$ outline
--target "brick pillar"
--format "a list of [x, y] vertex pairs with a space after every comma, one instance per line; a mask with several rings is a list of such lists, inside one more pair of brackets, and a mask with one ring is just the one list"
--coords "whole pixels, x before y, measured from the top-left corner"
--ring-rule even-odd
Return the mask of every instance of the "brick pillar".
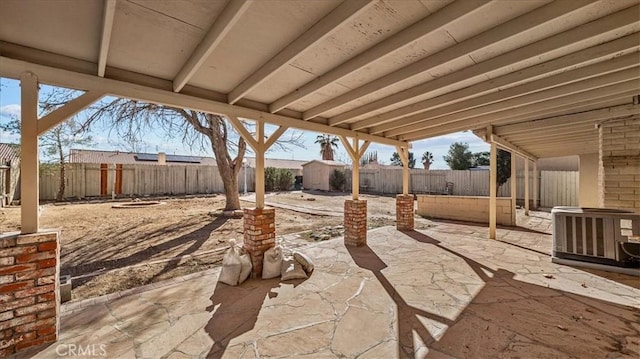
[[344, 239], [345, 245], [352, 246], [363, 246], [367, 244], [367, 200], [346, 200], [344, 204], [344, 230], [345, 228]]
[[603, 207], [629, 209], [640, 212], [640, 118], [634, 118], [618, 119], [606, 121], [601, 124], [599, 132], [600, 157], [598, 183], [599, 181], [599, 205]]
[[396, 196], [396, 219], [397, 229], [401, 231], [409, 231], [414, 230], [414, 198], [413, 194], [405, 195], [400, 194]]
[[262, 273], [264, 252], [275, 245], [275, 208], [265, 208], [261, 209], [257, 208], [244, 208], [244, 248], [250, 255], [253, 267], [251, 278], [262, 278]]
[[59, 275], [59, 241], [57, 232], [43, 232], [27, 235], [12, 234], [0, 236], [0, 357], [9, 356], [26, 348], [56, 341], [59, 327], [59, 307], [60, 303], [58, 283]]

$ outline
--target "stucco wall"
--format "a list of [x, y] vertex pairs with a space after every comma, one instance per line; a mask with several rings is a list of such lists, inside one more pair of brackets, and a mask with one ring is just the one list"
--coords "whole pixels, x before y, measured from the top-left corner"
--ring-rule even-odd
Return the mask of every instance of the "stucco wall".
[[323, 190], [327, 191], [331, 190], [329, 182], [329, 179], [334, 170], [344, 170], [344, 166], [332, 165], [316, 161], [303, 165], [303, 187], [306, 189], [310, 189]]
[[579, 181], [579, 207], [587, 207], [598, 208], [598, 173], [599, 153], [594, 153], [592, 154], [588, 154], [580, 155]]
[[[489, 223], [489, 197], [470, 196], [418, 195], [417, 214], [426, 217], [464, 221], [483, 223]], [[497, 198], [497, 223], [504, 225], [515, 225], [512, 221], [511, 213], [512, 207], [510, 198]]]

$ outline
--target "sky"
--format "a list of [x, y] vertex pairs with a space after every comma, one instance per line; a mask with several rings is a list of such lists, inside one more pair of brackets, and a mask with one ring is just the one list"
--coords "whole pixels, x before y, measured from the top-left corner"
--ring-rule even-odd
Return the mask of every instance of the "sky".
[[[470, 132], [459, 132], [424, 140], [412, 142], [412, 151], [417, 160], [416, 167], [420, 167], [420, 158], [425, 151], [432, 152], [435, 162], [431, 165], [431, 169], [449, 169], [443, 158], [452, 143], [457, 142], [467, 142], [472, 152], [488, 151], [490, 146]], [[165, 133], [155, 132], [145, 136], [142, 151], [151, 153], [162, 152], [170, 154], [212, 156], [212, 150], [208, 148], [204, 149], [183, 144], [179, 138], [173, 139], [167, 139]], [[306, 148], [292, 147], [287, 152], [276, 148], [269, 151], [266, 156], [270, 158], [305, 160], [320, 159], [319, 148], [314, 142], [318, 133], [289, 129], [282, 138], [292, 135], [290, 131], [296, 131], [302, 135], [301, 141]], [[18, 81], [4, 78], [0, 78], [0, 124], [5, 124], [13, 118], [20, 116], [20, 87]], [[101, 150], [114, 150], [127, 151], [128, 149], [120, 140], [103, 128], [94, 128], [89, 131], [94, 143], [83, 148]], [[372, 143], [367, 152], [377, 152], [379, 162], [389, 164], [395, 148], [391, 146]], [[0, 142], [18, 143], [20, 137], [0, 130]], [[340, 143], [334, 159], [345, 162], [350, 162], [347, 152]], [[41, 95], [50, 89], [46, 86], [41, 86]], [[270, 133], [268, 125], [265, 132]]]

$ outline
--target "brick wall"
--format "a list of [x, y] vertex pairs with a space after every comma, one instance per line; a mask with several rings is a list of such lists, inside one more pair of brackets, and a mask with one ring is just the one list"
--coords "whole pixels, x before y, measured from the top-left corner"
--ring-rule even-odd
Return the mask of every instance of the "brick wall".
[[23, 349], [47, 343], [56, 341], [59, 327], [58, 319], [59, 307], [58, 285], [59, 269], [59, 245], [57, 232], [48, 232], [25, 235], [7, 235], [0, 237], [0, 357], [8, 356]]
[[632, 118], [611, 120], [602, 123], [599, 130], [600, 163], [599, 174], [599, 205], [603, 207], [630, 209], [640, 212], [640, 118]]
[[253, 267], [251, 278], [262, 278], [262, 273], [264, 252], [275, 245], [275, 208], [262, 208], [264, 209], [255, 208], [251, 209], [245, 208], [243, 217], [244, 223], [244, 248], [250, 255]]
[[[482, 223], [489, 224], [489, 197], [432, 195], [417, 195], [418, 201], [417, 214], [426, 217]], [[496, 206], [497, 224], [508, 225], [516, 225], [512, 221], [512, 211], [511, 198], [498, 197]]]
[[409, 231], [414, 229], [414, 195], [396, 195], [396, 219], [397, 229], [403, 231]]
[[367, 244], [367, 200], [346, 200], [344, 204], [344, 227], [345, 231], [344, 236], [345, 245], [352, 246], [363, 246]]

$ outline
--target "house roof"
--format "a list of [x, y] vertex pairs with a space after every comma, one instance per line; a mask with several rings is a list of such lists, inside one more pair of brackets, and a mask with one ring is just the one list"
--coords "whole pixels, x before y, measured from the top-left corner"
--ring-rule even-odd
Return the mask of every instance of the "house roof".
[[347, 164], [338, 161], [322, 160], [312, 160], [302, 164], [302, 166], [305, 166], [314, 163], [319, 163], [324, 165], [340, 167], [345, 167], [346, 165]]
[[18, 145], [4, 143], [0, 143], [0, 164], [6, 164], [7, 162], [11, 162], [19, 160], [19, 149]]
[[603, 120], [640, 113], [640, 106], [632, 100], [640, 89], [640, 61], [638, 35], [640, 28], [640, 4], [638, 0], [526, 1], [461, 0], [455, 1], [398, 0], [238, 1], [157, 1], [149, 0], [81, 1], [0, 0], [0, 76], [18, 78], [27, 71], [37, 75], [38, 82], [241, 118], [258, 120], [271, 124], [405, 147], [409, 142], [464, 130], [473, 130], [487, 140], [534, 158], [597, 152], [597, 132], [593, 125]]
[[[290, 169], [301, 169], [303, 164], [307, 161], [297, 160], [279, 159], [269, 158], [265, 158], [265, 167], [283, 168]], [[256, 162], [255, 157], [245, 157], [246, 162], [249, 167], [255, 167]]]
[[[155, 164], [158, 162], [157, 155], [159, 154], [112, 151], [89, 150], [83, 149], [71, 149], [69, 159], [69, 163], [106, 163], [129, 164]], [[215, 158], [210, 157], [175, 155], [166, 155], [166, 162], [169, 164], [194, 164], [216, 166]]]

